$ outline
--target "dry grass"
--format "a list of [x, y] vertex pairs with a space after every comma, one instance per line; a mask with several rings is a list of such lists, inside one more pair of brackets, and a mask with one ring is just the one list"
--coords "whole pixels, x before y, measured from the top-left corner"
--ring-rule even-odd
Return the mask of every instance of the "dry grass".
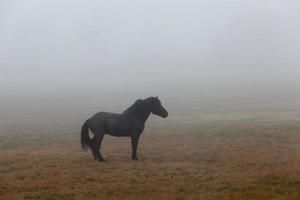
[[51, 142], [41, 132], [39, 138], [46, 138], [24, 145], [12, 142], [7, 133], [3, 132], [0, 136], [2, 143], [0, 150], [0, 199], [16, 200], [20, 199], [45, 200], [114, 199], [134, 200], [159, 199], [203, 199], [207, 200], [214, 199], [263, 199], [300, 199], [300, 128], [299, 121], [286, 121], [261, 123], [234, 121], [219, 121], [213, 123], [209, 123], [198, 128], [154, 129], [148, 129], [142, 137], [139, 146], [139, 161], [130, 161], [130, 145], [129, 138], [114, 138], [106, 135], [103, 144], [102, 151], [106, 162], [100, 163], [92, 160], [90, 153], [83, 152], [80, 148], [78, 133], [72, 133]]

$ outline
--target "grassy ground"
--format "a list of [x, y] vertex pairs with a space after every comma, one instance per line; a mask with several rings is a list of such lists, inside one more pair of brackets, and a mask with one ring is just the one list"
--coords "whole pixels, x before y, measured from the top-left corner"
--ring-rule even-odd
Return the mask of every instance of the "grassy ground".
[[46, 200], [119, 199], [129, 200], [164, 199], [203, 199], [207, 200], [218, 199], [238, 200], [243, 199], [272, 199], [276, 200], [287, 199], [300, 199], [300, 121], [297, 117], [284, 114], [277, 115], [253, 113], [227, 113], [215, 115], [202, 115], [192, 119], [186, 118], [171, 117], [166, 125], [153, 119], [143, 135], [139, 147], [139, 161], [130, 161], [130, 143], [129, 138], [117, 138], [106, 136], [103, 143], [102, 153], [107, 162], [100, 163], [92, 160], [90, 152], [84, 152], [80, 149], [78, 129], [48, 129], [44, 128], [23, 130], [19, 127], [4, 130], [0, 130], [0, 199], [16, 200], [20, 199], [31, 200]]

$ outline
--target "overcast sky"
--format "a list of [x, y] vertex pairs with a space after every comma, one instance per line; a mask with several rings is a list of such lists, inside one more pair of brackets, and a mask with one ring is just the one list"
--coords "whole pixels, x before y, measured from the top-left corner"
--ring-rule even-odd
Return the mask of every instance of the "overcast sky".
[[13, 95], [21, 96], [66, 94], [81, 95], [94, 93], [116, 96], [120, 93], [137, 98], [152, 94], [177, 98], [178, 96], [214, 98], [219, 94], [234, 94], [238, 96], [252, 96], [267, 95], [273, 100], [284, 96], [299, 97], [300, 85], [300, 2], [296, 0], [179, 0], [132, 0], [128, 1], [116, 0], [0, 0], [0, 93], [2, 97]]

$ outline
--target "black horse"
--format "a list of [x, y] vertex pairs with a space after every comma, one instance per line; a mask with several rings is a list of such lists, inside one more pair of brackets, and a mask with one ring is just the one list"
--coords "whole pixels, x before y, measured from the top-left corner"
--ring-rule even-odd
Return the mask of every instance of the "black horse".
[[[117, 136], [121, 137], [124, 136], [131, 137], [132, 150], [132, 154], [131, 158], [137, 161], [137, 157], [136, 153], [139, 139], [144, 129], [146, 121], [151, 113], [159, 116], [165, 118], [168, 116], [168, 113], [162, 105], [158, 97], [149, 97], [149, 98], [137, 100], [133, 105], [128, 108], [122, 113], [99, 112], [87, 120], [86, 120], [81, 129], [81, 144], [83, 149], [86, 150], [89, 148], [92, 150], [92, 153], [95, 160], [102, 161], [103, 159], [100, 153], [99, 149], [101, 145], [104, 135], [108, 134], [112, 136]], [[89, 136], [89, 128], [93, 135], [92, 140]]]

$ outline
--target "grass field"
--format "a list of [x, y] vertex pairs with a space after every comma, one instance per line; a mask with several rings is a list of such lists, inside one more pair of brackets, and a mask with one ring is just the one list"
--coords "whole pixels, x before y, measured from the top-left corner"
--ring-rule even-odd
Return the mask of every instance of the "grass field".
[[12, 127], [8, 125], [0, 131], [0, 200], [43, 200], [122, 199], [127, 200], [160, 199], [196, 199], [214, 200], [267, 199], [281, 200], [286, 199], [300, 199], [300, 120], [299, 113], [245, 112], [243, 113], [231, 113], [203, 114], [191, 117], [177, 116], [172, 116], [165, 121], [158, 118], [152, 118], [141, 139], [138, 152], [139, 161], [130, 161], [130, 138], [117, 138], [105, 136], [102, 148], [102, 152], [105, 162], [100, 163], [92, 160], [90, 152], [83, 152], [80, 147], [78, 127], [50, 128], [20, 125]]

